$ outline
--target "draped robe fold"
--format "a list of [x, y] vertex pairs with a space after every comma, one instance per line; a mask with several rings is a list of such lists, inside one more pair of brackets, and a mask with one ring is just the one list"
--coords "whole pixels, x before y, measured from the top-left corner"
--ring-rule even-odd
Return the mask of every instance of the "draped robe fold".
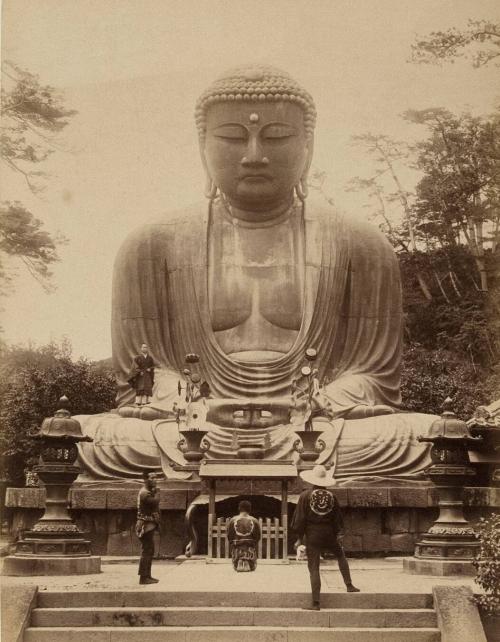
[[[333, 421], [315, 420], [315, 427], [324, 430], [325, 447], [317, 463], [333, 463], [337, 476], [352, 476], [406, 478], [418, 475], [429, 462], [427, 446], [417, 443], [416, 436], [426, 432], [434, 416], [399, 414], [348, 421], [342, 418], [354, 406], [384, 404], [397, 408], [400, 403], [400, 370], [403, 321], [399, 269], [394, 251], [383, 235], [368, 223], [346, 218], [325, 203], [297, 205], [293, 215], [301, 216], [305, 248], [304, 303], [302, 323], [295, 342], [287, 354], [269, 361], [256, 362], [238, 361], [222, 351], [212, 330], [208, 297], [209, 247], [220, 220], [220, 201], [210, 207], [200, 206], [181, 211], [178, 217], [142, 226], [126, 240], [116, 260], [113, 287], [112, 316], [113, 359], [119, 382], [118, 406], [132, 402], [134, 394], [127, 382], [128, 367], [140, 344], [147, 343], [158, 364], [151, 407], [169, 411], [178, 397], [177, 386], [187, 353], [198, 353], [200, 375], [209, 383], [213, 397], [225, 399], [290, 399], [292, 381], [303, 363], [305, 348], [316, 348], [325, 395], [333, 413]], [[82, 429], [96, 440], [94, 444], [81, 444], [80, 463], [89, 479], [105, 479], [140, 475], [144, 468], [159, 467], [169, 477], [186, 477], [185, 473], [174, 474], [171, 463], [183, 464], [183, 457], [176, 446], [179, 439], [173, 417], [150, 422], [111, 415], [81, 418]], [[273, 459], [297, 457], [292, 448], [296, 437], [293, 426], [283, 424], [265, 429], [243, 429], [211, 425], [209, 457], [234, 457], [235, 438], [244, 435], [266, 442], [266, 457]]]
[[[125, 376], [139, 343], [148, 343], [154, 360], [160, 363], [164, 383], [172, 374], [176, 383], [187, 353], [194, 352], [200, 355], [200, 373], [209, 383], [214, 397], [239, 399], [260, 397], [270, 399], [287, 396], [303, 360], [306, 347], [318, 350], [320, 376], [327, 384], [326, 390], [336, 416], [341, 416], [356, 405], [385, 404], [398, 407], [400, 400], [399, 390], [402, 324], [401, 290], [397, 260], [391, 247], [381, 233], [366, 223], [346, 219], [329, 207], [320, 204], [305, 208], [303, 222], [305, 242], [305, 283], [303, 320], [297, 339], [288, 353], [271, 361], [249, 363], [235, 360], [221, 351], [211, 326], [207, 286], [209, 233], [217, 226], [216, 213], [197, 208], [187, 211], [177, 220], [143, 226], [131, 236], [120, 251], [115, 267], [112, 314], [113, 357], [120, 384], [119, 406], [133, 399]], [[153, 404], [161, 407], [165, 398], [170, 403], [169, 385], [159, 383]]]

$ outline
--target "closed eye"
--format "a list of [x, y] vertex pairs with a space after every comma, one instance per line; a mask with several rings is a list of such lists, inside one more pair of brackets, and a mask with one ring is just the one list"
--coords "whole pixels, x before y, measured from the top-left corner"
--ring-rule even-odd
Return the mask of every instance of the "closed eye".
[[297, 135], [296, 130], [292, 127], [287, 125], [271, 124], [262, 130], [262, 138], [269, 140], [283, 140], [288, 139]]
[[248, 139], [244, 136], [237, 135], [221, 134], [215, 134], [215, 137], [219, 139], [228, 140], [241, 141], [245, 141]]
[[242, 141], [246, 141], [248, 137], [248, 132], [244, 127], [237, 125], [225, 125], [217, 128], [212, 132], [215, 137], [221, 139], [225, 140]]

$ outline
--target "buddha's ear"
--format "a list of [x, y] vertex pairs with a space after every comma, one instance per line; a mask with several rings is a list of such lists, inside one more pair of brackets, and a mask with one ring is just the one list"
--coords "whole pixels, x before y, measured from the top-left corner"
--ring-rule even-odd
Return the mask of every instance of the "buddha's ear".
[[296, 193], [300, 200], [304, 202], [308, 195], [308, 186], [307, 182], [308, 174], [312, 161], [313, 152], [314, 144], [314, 140], [312, 136], [307, 139], [306, 146], [306, 157], [303, 170], [299, 182], [295, 187]]
[[313, 136], [307, 137], [306, 148], [306, 159], [302, 175], [301, 180], [307, 180], [308, 173], [311, 166], [313, 154], [314, 146], [314, 140]]
[[206, 178], [205, 192], [205, 196], [211, 200], [212, 200], [216, 197], [218, 188], [217, 188], [210, 173], [206, 159], [205, 146], [205, 141], [200, 137], [199, 141], [199, 145], [200, 155]]

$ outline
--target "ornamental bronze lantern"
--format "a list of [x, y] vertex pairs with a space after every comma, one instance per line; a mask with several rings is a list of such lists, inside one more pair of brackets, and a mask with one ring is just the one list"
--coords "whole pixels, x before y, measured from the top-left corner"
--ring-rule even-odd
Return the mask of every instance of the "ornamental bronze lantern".
[[77, 442], [93, 441], [91, 437], [83, 435], [79, 422], [71, 417], [68, 407], [68, 399], [64, 396], [59, 399], [59, 408], [53, 416], [44, 420], [40, 429], [31, 436], [42, 443], [40, 462], [34, 469], [46, 490], [46, 500], [44, 514], [30, 531], [26, 531], [22, 539], [17, 542], [14, 555], [6, 558], [4, 564], [4, 574], [19, 575], [48, 575], [93, 573], [100, 572], [100, 558], [91, 555], [90, 542], [72, 519], [68, 510], [68, 495], [72, 484], [81, 470], [74, 465], [78, 455]]
[[477, 552], [479, 546], [473, 529], [463, 515], [463, 487], [476, 473], [469, 460], [468, 447], [481, 441], [481, 437], [472, 437], [469, 432], [466, 423], [458, 418], [452, 410], [452, 400], [448, 397], [444, 403], [442, 416], [432, 424], [426, 437], [418, 437], [418, 441], [431, 443], [431, 465], [426, 471], [429, 478], [436, 487], [438, 492], [439, 517], [416, 545], [415, 556], [418, 560], [438, 560], [450, 562], [472, 560]]
[[320, 391], [319, 370], [314, 363], [317, 358], [317, 350], [308, 347], [304, 355], [307, 363], [301, 367], [299, 377], [292, 383], [292, 405], [290, 411], [290, 422], [298, 427], [294, 431], [298, 438], [294, 441], [293, 448], [299, 455], [301, 468], [312, 467], [326, 446], [325, 442], [320, 438], [324, 431], [314, 429], [313, 416], [328, 416], [326, 409], [319, 406], [313, 402], [318, 398]]
[[[210, 388], [207, 382], [202, 381], [196, 365], [201, 360], [196, 353], [187, 353], [184, 360], [190, 367], [183, 370], [185, 381], [183, 386], [182, 381], [178, 381], [178, 394], [181, 399], [183, 389], [185, 393], [184, 399], [185, 407], [174, 404], [174, 410], [178, 427], [178, 431], [182, 438], [177, 442], [177, 447], [182, 453], [187, 463], [182, 469], [197, 470], [202, 459], [210, 447], [210, 443], [205, 439], [209, 431], [204, 425], [206, 420], [208, 409], [206, 401], [210, 394]], [[184, 429], [179, 429], [182, 423]]]

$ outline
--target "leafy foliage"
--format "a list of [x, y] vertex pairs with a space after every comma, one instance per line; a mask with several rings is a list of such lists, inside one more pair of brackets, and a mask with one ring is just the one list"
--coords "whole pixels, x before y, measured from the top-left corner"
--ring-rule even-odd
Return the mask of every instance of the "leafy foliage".
[[3, 282], [3, 293], [6, 293], [12, 280], [12, 274], [4, 269], [1, 262], [1, 253], [10, 257], [18, 257], [26, 267], [31, 275], [36, 279], [47, 292], [53, 289], [50, 279], [52, 275], [49, 266], [59, 260], [56, 245], [65, 242], [65, 238], [57, 236], [53, 237], [43, 228], [43, 223], [30, 212], [19, 202], [2, 202], [0, 206], [0, 293], [2, 293], [1, 287]]
[[4, 80], [1, 95], [1, 108], [2, 124], [0, 138], [0, 148], [2, 161], [12, 170], [23, 175], [30, 190], [37, 192], [40, 188], [35, 179], [43, 175], [40, 171], [32, 169], [32, 165], [38, 165], [57, 149], [58, 145], [56, 135], [66, 127], [70, 118], [78, 112], [66, 108], [62, 98], [52, 86], [40, 84], [38, 77], [22, 69], [10, 62], [6, 61], [2, 64], [2, 73]]
[[[406, 318], [405, 331], [406, 346], [403, 357], [402, 372], [402, 385], [403, 407], [414, 412], [440, 413], [443, 400], [450, 394], [454, 399], [454, 409], [461, 418], [468, 419], [476, 407], [500, 398], [500, 377], [497, 364], [500, 347], [500, 333], [496, 331], [495, 316], [489, 312], [488, 306], [493, 305], [499, 286], [500, 275], [491, 270], [490, 298], [480, 291], [474, 259], [463, 245], [422, 252], [399, 254], [403, 286], [403, 305]], [[415, 263], [429, 285], [432, 300], [428, 301], [418, 287]], [[499, 267], [498, 257], [486, 256]]]
[[481, 607], [489, 614], [495, 614], [500, 615], [500, 514], [493, 514], [488, 518], [481, 518], [477, 526], [477, 530], [480, 544], [480, 550], [476, 559], [473, 563], [477, 571], [475, 581], [485, 590], [485, 594], [477, 596], [476, 600]]
[[[456, 116], [443, 109], [408, 110], [404, 115], [408, 121], [428, 127], [429, 137], [415, 145], [415, 166], [424, 173], [416, 188], [415, 217], [420, 221], [419, 228], [423, 233], [428, 246], [439, 245], [443, 247], [457, 245], [464, 239], [472, 256], [474, 256], [481, 279], [481, 289], [488, 290], [484, 259], [486, 242], [492, 242], [496, 247], [500, 218], [500, 120], [497, 115], [490, 118], [473, 117], [468, 113]], [[494, 234], [490, 237], [487, 232], [488, 228]]]
[[[456, 393], [456, 409], [462, 417], [467, 418], [478, 404], [492, 401], [500, 396], [498, 365], [500, 350], [500, 126], [499, 113], [479, 119], [467, 113], [457, 116], [441, 108], [408, 111], [404, 116], [407, 121], [427, 127], [427, 136], [415, 145], [409, 146], [383, 135], [369, 133], [356, 136], [353, 141], [373, 159], [373, 172], [368, 178], [354, 177], [347, 186], [348, 190], [365, 191], [375, 208], [373, 216], [394, 247], [399, 259], [402, 275], [407, 348], [404, 356], [402, 393], [404, 406], [410, 410], [435, 413], [440, 411], [442, 401], [449, 394]], [[403, 170], [418, 169], [422, 175], [414, 193], [406, 191], [400, 178]], [[397, 213], [390, 204], [400, 205]]]
[[[416, 240], [415, 223], [411, 202], [413, 196], [404, 188], [397, 169], [398, 164], [408, 162], [410, 150], [407, 144], [401, 141], [397, 141], [383, 134], [366, 133], [359, 135], [352, 136], [353, 144], [363, 148], [372, 157], [375, 167], [374, 175], [367, 180], [356, 178], [349, 184], [348, 189], [355, 190], [368, 190], [370, 196], [375, 198], [379, 206], [379, 213], [383, 220], [382, 228], [390, 234], [395, 246], [402, 246], [405, 251], [409, 247], [412, 252], [417, 248]], [[385, 174], [394, 186], [394, 191], [389, 193], [385, 198], [391, 202], [397, 202], [401, 205], [402, 223], [397, 227], [391, 223], [386, 215], [383, 197], [384, 190], [378, 181]]]
[[80, 359], [76, 362], [71, 360], [71, 348], [68, 342], [64, 342], [60, 345], [53, 343], [40, 347], [3, 347], [1, 352], [0, 381], [0, 453], [4, 462], [4, 470], [12, 484], [22, 484], [25, 468], [33, 463], [37, 455], [37, 446], [28, 435], [29, 431], [40, 426], [44, 418], [52, 416], [57, 407], [58, 400], [64, 393], [69, 399], [72, 414], [92, 414], [106, 411], [113, 407], [116, 390], [116, 384], [114, 374], [110, 368], [96, 365], [84, 359]]
[[[41, 84], [38, 77], [6, 61], [2, 65], [0, 159], [11, 171], [22, 176], [28, 189], [36, 195], [44, 188], [42, 180], [46, 175], [39, 167], [56, 149], [61, 149], [58, 136], [77, 112], [66, 108], [63, 100], [52, 86]], [[5, 201], [0, 204], [0, 294], [7, 294], [12, 287], [13, 273], [8, 268], [11, 259], [19, 258], [29, 272], [47, 292], [51, 289], [49, 264], [59, 260], [55, 247], [66, 240], [60, 236], [53, 236], [43, 229], [43, 223], [38, 219], [19, 202]]]
[[401, 390], [403, 402], [403, 408], [409, 411], [433, 414], [441, 414], [443, 402], [447, 396], [451, 396], [454, 402], [453, 408], [457, 415], [464, 419], [470, 417], [478, 406], [489, 402], [488, 392], [477, 372], [471, 364], [460, 357], [457, 353], [439, 348], [435, 349], [427, 349], [416, 343], [406, 346], [403, 360]]
[[[440, 348], [457, 353], [464, 360], [475, 366], [490, 367], [495, 363], [498, 357], [500, 337], [495, 332], [488, 313], [487, 300], [479, 285], [474, 259], [463, 245], [445, 248], [439, 248], [427, 252], [399, 253], [399, 258], [403, 284], [404, 308], [406, 315], [406, 341], [417, 343], [428, 349]], [[424, 277], [427, 283], [432, 297], [430, 301], [424, 296], [418, 286], [417, 272]], [[492, 269], [491, 286], [494, 290], [496, 283]], [[488, 254], [486, 258], [497, 263], [497, 258]]]
[[462, 30], [451, 28], [445, 31], [438, 31], [432, 32], [426, 37], [418, 39], [412, 46], [412, 52], [411, 61], [416, 63], [439, 64], [445, 61], [453, 63], [455, 58], [465, 57], [471, 60], [474, 67], [481, 67], [492, 61], [499, 64], [496, 60], [500, 55], [500, 24], [486, 20], [469, 20], [467, 28]]

